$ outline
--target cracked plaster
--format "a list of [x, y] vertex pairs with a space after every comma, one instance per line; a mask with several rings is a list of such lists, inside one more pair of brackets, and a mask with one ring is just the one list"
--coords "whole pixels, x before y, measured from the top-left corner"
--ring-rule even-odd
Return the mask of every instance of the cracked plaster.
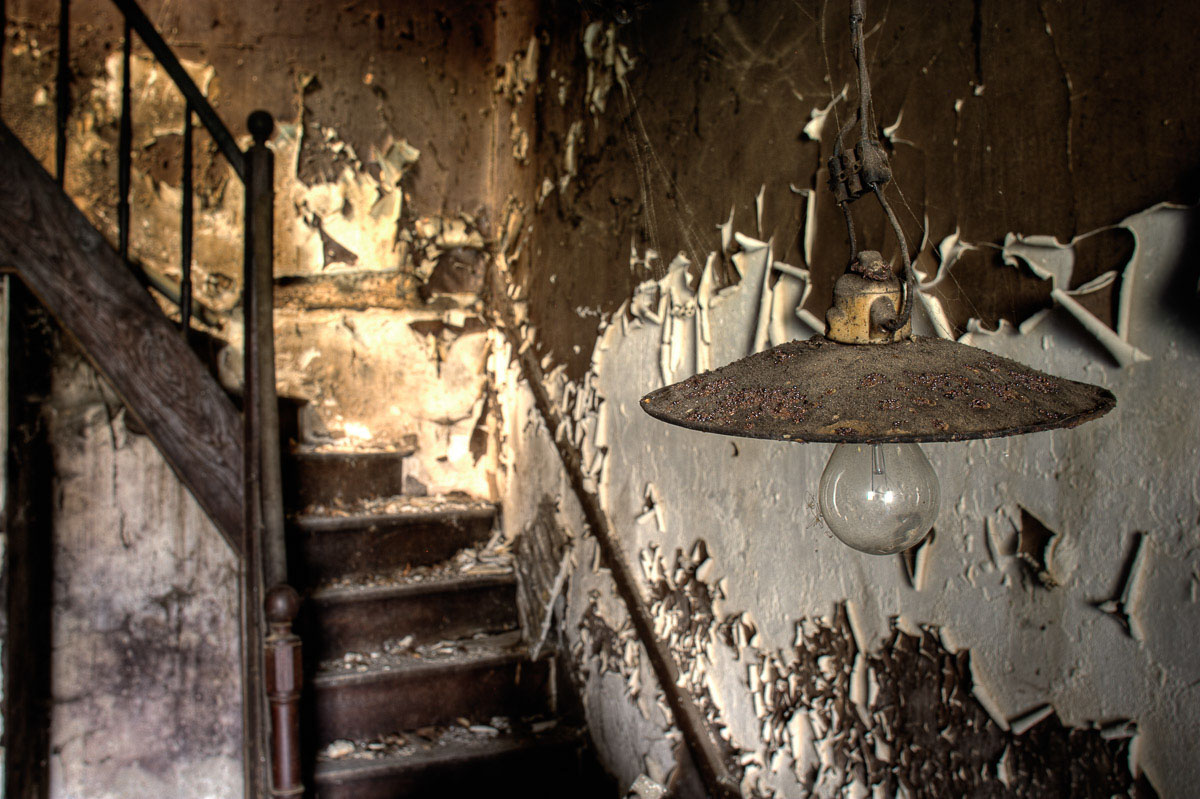
[[[1136, 725], [1125, 766], [1134, 776], [1144, 772], [1163, 795], [1182, 796], [1196, 776], [1179, 731], [1194, 728], [1200, 718], [1191, 672], [1200, 606], [1196, 602], [1195, 479], [1188, 467], [1200, 447], [1200, 427], [1170, 399], [1197, 369], [1186, 323], [1162, 313], [1159, 305], [1179, 266], [1194, 210], [1164, 204], [1122, 221], [1139, 243], [1122, 276], [1123, 337], [1146, 356], [1122, 367], [1107, 358], [1112, 351], [1066, 308], [1041, 314], [1019, 331], [1006, 325], [991, 334], [974, 325], [964, 340], [1055, 373], [1105, 384], [1118, 395], [1125, 410], [1087, 427], [1003, 440], [926, 447], [943, 482], [944, 501], [935, 539], [919, 552], [921, 579], [911, 583], [896, 559], [865, 556], [837, 544], [823, 527], [811, 501], [827, 447], [728, 439], [665, 426], [640, 412], [637, 400], [647, 390], [692, 374], [700, 351], [717, 366], [765, 344], [759, 334], [767, 263], [774, 265], [769, 244], [741, 237], [740, 284], [708, 302], [709, 323], [702, 329], [682, 269], [672, 269], [656, 287], [663, 299], [658, 312], [651, 301], [628, 321], [602, 323], [592, 369], [572, 392], [560, 369], [549, 378], [563, 404], [559, 434], [578, 444], [587, 464], [591, 447], [606, 449], [601, 473], [591, 475], [614, 529], [619, 530], [627, 552], [691, 547], [703, 536], [717, 564], [736, 564], [739, 580], [722, 581], [725, 607], [753, 615], [752, 650], [768, 651], [791, 644], [795, 618], [830, 619], [830, 608], [843, 601], [864, 652], [877, 652], [894, 624], [908, 636], [936, 628], [949, 650], [971, 652], [971, 688], [998, 725], [1021, 734], [1054, 713], [1068, 727], [1086, 728], [1126, 717]], [[716, 708], [736, 747], [760, 754], [762, 790], [795, 791], [752, 718], [739, 671], [719, 662], [706, 668]], [[1134, 526], [1145, 530], [1148, 565], [1141, 565], [1125, 593], [1135, 635], [1130, 639], [1093, 604], [1110, 592]], [[1027, 549], [1013, 541], [1023, 513], [1032, 513], [1052, 533], [1052, 549]], [[574, 420], [569, 410], [585, 391], [599, 412]], [[1034, 557], [1035, 574], [1051, 570], [1034, 588], [1022, 577]], [[1139, 490], [1128, 491], [1129, 475], [1138, 475]]]

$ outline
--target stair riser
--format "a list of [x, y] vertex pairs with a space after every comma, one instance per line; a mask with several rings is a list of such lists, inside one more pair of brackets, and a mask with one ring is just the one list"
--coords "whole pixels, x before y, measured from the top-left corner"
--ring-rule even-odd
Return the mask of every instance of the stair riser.
[[384, 641], [412, 636], [417, 644], [467, 637], [479, 632], [502, 632], [517, 628], [515, 583], [505, 582], [444, 593], [434, 592], [421, 595], [333, 602], [311, 599], [302, 614], [302, 634], [307, 655], [322, 660], [340, 656], [349, 651], [377, 650]]
[[326, 505], [340, 503], [351, 504], [371, 498], [394, 496], [403, 493], [404, 483], [403, 462], [406, 452], [390, 453], [337, 454], [321, 453], [295, 454], [286, 459], [284, 466], [284, 483], [285, 503], [294, 508], [304, 507], [314, 504]]
[[316, 799], [396, 799], [400, 797], [437, 797], [441, 799], [463, 799], [502, 795], [519, 796], [525, 799], [558, 799], [616, 795], [612, 789], [581, 785], [579, 759], [576, 747], [565, 746], [512, 752], [503, 756], [460, 763], [448, 763], [428, 768], [335, 781], [319, 776], [315, 779]]
[[525, 716], [548, 711], [549, 666], [547, 662], [510, 661], [497, 665], [411, 675], [397, 674], [361, 682], [314, 686], [314, 719], [318, 747], [337, 739], [370, 739], [391, 732], [438, 724], [452, 724], [461, 717], [483, 724], [493, 716]]
[[289, 538], [289, 574], [294, 582], [306, 588], [336, 578], [391, 571], [409, 564], [414, 566], [427, 565], [452, 558], [460, 549], [486, 542], [491, 533], [493, 518], [488, 515], [474, 518], [402, 523], [382, 521], [357, 529], [321, 531], [293, 530]]

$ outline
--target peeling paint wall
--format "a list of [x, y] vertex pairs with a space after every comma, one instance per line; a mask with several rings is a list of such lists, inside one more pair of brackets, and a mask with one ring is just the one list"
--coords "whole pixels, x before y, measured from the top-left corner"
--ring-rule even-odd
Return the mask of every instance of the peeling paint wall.
[[551, 640], [567, 658], [583, 704], [588, 728], [604, 767], [617, 778], [622, 789], [629, 786], [641, 775], [665, 785], [675, 765], [674, 746], [679, 743], [678, 733], [663, 734], [671, 725], [671, 716], [642, 647], [631, 626], [624, 606], [612, 591], [612, 577], [600, 562], [596, 542], [587, 533], [587, 526], [575, 495], [571, 492], [548, 429], [534, 406], [533, 398], [512, 359], [512, 347], [498, 348], [491, 367], [500, 375], [500, 398], [505, 411], [502, 481], [503, 522], [508, 535], [519, 536], [543, 516], [544, 496], [557, 498], [558, 523], [570, 536], [570, 552], [565, 571], [562, 602], [556, 610], [557, 630]]
[[[392, 313], [396, 324], [425, 332], [406, 338], [368, 338], [380, 325], [362, 324], [358, 353], [388, 350], [386, 369], [415, 365], [420, 372], [438, 368], [439, 351], [477, 341], [481, 286], [494, 236], [490, 207], [495, 178], [488, 169], [495, 114], [491, 61], [496, 12], [491, 2], [453, 4], [443, 9], [420, 3], [369, 3], [340, 7], [321, 2], [179, 5], [147, 2], [146, 10], [242, 146], [249, 142], [243, 123], [251, 108], [266, 108], [276, 116], [276, 265], [280, 373], [306, 373], [315, 349], [292, 333], [324, 324], [338, 312]], [[116, 146], [120, 107], [120, 17], [106, 0], [89, 0], [72, 6], [72, 92], [66, 188], [98, 227], [116, 240]], [[134, 133], [131, 251], [134, 258], [169, 295], [179, 284], [180, 156], [183, 103], [167, 76], [138, 42], [131, 65]], [[202, 328], [230, 350], [221, 355], [226, 384], [237, 391], [240, 359], [242, 188], [203, 130], [196, 133], [197, 194], [194, 281]], [[52, 162], [57, 9], [38, 3], [9, 3], [5, 80], [6, 121], [46, 164]], [[445, 432], [436, 398], [411, 395], [401, 426], [370, 378], [359, 375], [339, 364], [338, 391], [327, 390], [309, 408], [303, 443], [353, 448], [398, 446], [410, 435], [432, 440]], [[416, 459], [446, 487], [474, 490], [486, 479], [470, 460], [447, 473], [444, 447], [417, 453]], [[324, 356], [325, 362], [353, 354], [344, 349]], [[281, 392], [298, 390], [294, 381], [280, 385]], [[348, 427], [366, 435], [336, 436]]]
[[[616, 4], [542, 7], [538, 145], [529, 161], [538, 185], [521, 251], [508, 261], [521, 326], [515, 346], [537, 352], [560, 420], [553, 431], [531, 419], [531, 403], [514, 395], [506, 447], [517, 464], [555, 457], [552, 440], [567, 440], [630, 560], [641, 562], [643, 596], [748, 796], [1188, 796], [1199, 774], [1190, 742], [1200, 729], [1197, 663], [1200, 426], [1190, 408], [1200, 347], [1196, 326], [1195, 210], [1196, 190], [1194, 113], [1174, 101], [1176, 82], [1194, 80], [1192, 57], [1165, 43], [1194, 9], [1178, 2], [1134, 9], [952, 4], [944, 14], [868, 3], [869, 40], [879, 125], [892, 155], [903, 223], [923, 274], [916, 332], [960, 339], [1053, 373], [1108, 386], [1120, 399], [1114, 415], [1078, 430], [926, 448], [942, 481], [943, 504], [933, 537], [905, 556], [878, 558], [851, 551], [832, 538], [817, 515], [816, 486], [830, 447], [722, 438], [669, 427], [646, 417], [636, 400], [648, 391], [779, 342], [821, 332], [829, 288], [847, 259], [844, 225], [825, 189], [824, 161], [853, 93], [844, 10], [836, 4], [733, 6], [717, 2], [643, 4], [621, 25]], [[585, 529], [563, 608], [565, 648], [575, 654], [590, 723], [648, 741], [673, 729], [639, 675], [643, 663]], [[601, 756], [627, 786], [639, 775], [668, 780], [674, 753], [600, 737]], [[517, 530], [534, 512], [514, 498], [569, 491], [547, 467], [509, 475], [507, 524]], [[861, 208], [862, 234], [895, 252], [880, 215]]]
[[[665, 427], [639, 411], [641, 392], [691, 373], [704, 337], [699, 323], [683, 326], [664, 342], [671, 318], [611, 325], [602, 334], [586, 384], [601, 400], [581, 403], [574, 383], [560, 400], [564, 425], [552, 434], [578, 442], [586, 465], [589, 452], [606, 451], [594, 485], [629, 555], [642, 558], [645, 594], [692, 690], [743, 771], [746, 793], [955, 796], [972, 790], [1029, 796], [1186, 796], [1195, 762], [1186, 740], [1200, 724], [1200, 698], [1194, 696], [1198, 582], [1195, 453], [1200, 450], [1200, 427], [1176, 400], [1200, 355], [1180, 347], [1194, 332], [1164, 320], [1160, 302], [1185, 257], [1186, 234], [1197, 218], [1191, 209], [1160, 205], [1123, 222], [1140, 244], [1124, 275], [1131, 322], [1128, 341], [1147, 357], [1125, 368], [1108, 361], [1108, 350], [1065, 310], [1050, 311], [1025, 329], [970, 333], [966, 340], [1043, 369], [1108, 385], [1125, 403], [1113, 418], [1081, 429], [1000, 441], [928, 447], [947, 497], [933, 537], [912, 554], [883, 559], [856, 553], [832, 539], [817, 516], [814, 489], [829, 448], [726, 439]], [[638, 655], [611, 589], [581, 558], [568, 599], [566, 637], [590, 689], [598, 726], [629, 723], [621, 706], [643, 707]], [[714, 365], [746, 352], [757, 324], [767, 247], [743, 266], [744, 280], [710, 306]], [[525, 403], [512, 458], [533, 461], [555, 454]], [[628, 785], [645, 763], [616, 747], [610, 765]], [[519, 487], [552, 488], [554, 479], [523, 473]], [[938, 668], [914, 679], [913, 650]], [[513, 500], [507, 522], [519, 524], [523, 509]], [[642, 727], [669, 729], [666, 714]], [[1142, 475], [1137, 492], [1128, 490], [1129, 475]], [[669, 351], [684, 353], [672, 369]]]
[[[681, 251], [697, 270], [719, 245], [717, 226], [731, 218], [737, 231], [774, 243], [778, 260], [814, 270], [805, 307], [820, 320], [846, 256], [844, 220], [825, 187], [825, 158], [854, 98], [845, 8], [837, 3], [756, 4], [660, 2], [641, 5], [630, 23], [621, 26], [600, 2], [588, 12], [547, 2], [541, 16], [539, 131], [529, 170], [556, 187], [571, 173], [567, 191], [547, 193], [532, 231], [528, 263], [513, 264], [545, 336], [540, 344], [577, 379], [586, 370], [596, 330], [574, 318], [580, 305], [612, 313], [646, 277], [656, 277]], [[875, 108], [904, 199], [895, 203], [908, 240], [923, 247], [916, 265], [932, 281], [946, 265], [933, 292], [957, 335], [971, 318], [1019, 323], [1050, 303], [1050, 287], [1027, 269], [1004, 269], [1000, 245], [1008, 233], [1048, 235], [1063, 242], [1091, 233], [1077, 248], [1077, 265], [1065, 290], [1078, 289], [1128, 260], [1129, 237], [1101, 230], [1159, 201], [1192, 202], [1196, 197], [1195, 109], [1178, 102], [1177, 87], [1194, 79], [1191, 57], [1166, 43], [1153, 58], [1144, 51], [1146, 41], [1170, 41], [1169, 27], [1192, 24], [1197, 9], [1179, 1], [1124, 8], [1077, 8], [1041, 3], [996, 4], [959, 2], [932, 21], [919, 5], [867, 7]], [[589, 37], [608, 25], [615, 31], [612, 87], [599, 107], [587, 92]], [[886, 256], [893, 247], [881, 214], [857, 203], [863, 234], [876, 239]], [[631, 246], [660, 254], [660, 269], [620, 269]], [[582, 253], [589, 268], [542, 270], [527, 264], [578, 263]], [[718, 285], [736, 278], [718, 269]]]
[[[1197, 353], [1179, 347], [1192, 333], [1164, 320], [1159, 302], [1180, 263], [1194, 211], [1159, 206], [1125, 221], [1141, 244], [1126, 272], [1134, 345], [1155, 355], [1133, 367], [1117, 368], [1066, 312], [1053, 311], [1024, 332], [972, 333], [967, 340], [1043, 369], [1107, 384], [1125, 404], [1113, 419], [1076, 430], [991, 442], [927, 447], [947, 495], [934, 537], [909, 560], [861, 555], [832, 540], [817, 516], [812, 498], [828, 447], [733, 440], [665, 427], [641, 413], [637, 401], [644, 387], [660, 385], [662, 337], [653, 325], [605, 332], [595, 383], [605, 400], [600, 421], [610, 450], [599, 486], [607, 512], [629, 551], [650, 559], [645, 591], [652, 597], [677, 564], [660, 553], [693, 551], [702, 538], [718, 601], [711, 626], [730, 625], [724, 648], [710, 641], [675, 647], [683, 671], [700, 670], [696, 694], [713, 696], [720, 733], [745, 753], [746, 788], [792, 796], [795, 780], [825, 796], [850, 788], [896, 790], [889, 774], [871, 773], [870, 758], [858, 752], [859, 774], [831, 754], [805, 762], [804, 736], [818, 749], [850, 731], [825, 722], [819, 734], [795, 728], [797, 710], [811, 713], [813, 700], [784, 690], [799, 661], [829, 657], [830, 668], [854, 670], [856, 653], [886, 661], [898, 642], [893, 625], [909, 637], [937, 637], [939, 652], [969, 654], [970, 672], [955, 681], [962, 702], [1016, 739], [1050, 717], [1067, 728], [1041, 748], [1063, 747], [1088, 737], [1127, 742], [1106, 755], [1129, 792], [1143, 773], [1162, 795], [1185, 796], [1195, 759], [1176, 733], [1200, 725], [1200, 706], [1192, 693], [1196, 607], [1192, 592], [1197, 524], [1194, 461], [1200, 438], [1194, 415], [1173, 412], [1181, 378], [1192, 374]], [[878, 693], [855, 711], [875, 734], [863, 734], [860, 749], [884, 742], [894, 763], [922, 752], [918, 724], [901, 736], [877, 719], [904, 708]], [[1080, 786], [1061, 782], [1069, 761], [1042, 755], [1004, 779], [1043, 781], [1017, 795], [1082, 795]], [[1003, 745], [964, 763], [972, 774], [985, 766], [992, 775], [941, 786], [913, 773], [902, 783], [920, 795], [949, 795], [1000, 777]], [[746, 340], [758, 308], [737, 300], [745, 283], [714, 309], [713, 329]], [[905, 685], [937, 734], [955, 738], [968, 734], [943, 718], [951, 690], [932, 698], [921, 686]], [[841, 604], [855, 643], [849, 656], [814, 634], [835, 622]], [[780, 676], [748, 675], [733, 659], [775, 663]], [[1035, 547], [1021, 531], [1036, 522], [1050, 539]], [[702, 337], [686, 327], [685, 354]], [[1085, 789], [1109, 796], [1098, 777]], [[1141, 476], [1142, 490], [1127, 490], [1131, 475]], [[844, 692], [832, 689], [825, 701], [845, 701]], [[1147, 567], [1145, 547], [1159, 554]], [[804, 648], [808, 656], [774, 654]], [[654, 513], [645, 512], [651, 485]]]
[[[513, 537], [536, 523], [549, 496], [570, 544], [548, 594], [602, 760], [626, 786], [688, 782], [670, 715], [588, 530], [553, 443], [565, 440], [578, 455], [583, 486], [599, 497], [689, 688], [750, 796], [1184, 796], [1200, 775], [1186, 743], [1197, 736], [1199, 430], [1189, 399], [1197, 391], [1195, 213], [1196, 189], [1199, 117], [1190, 33], [1200, 12], [1188, 3], [1104, 5], [953, 3], [933, 14], [918, 4], [867, 4], [877, 121], [895, 166], [902, 226], [919, 252], [918, 332], [966, 340], [1049, 371], [1109, 386], [1121, 401], [1114, 415], [1076, 431], [928, 448], [946, 496], [933, 536], [912, 554], [882, 560], [854, 553], [830, 538], [816, 514], [815, 489], [828, 448], [725, 439], [672, 429], [645, 417], [635, 400], [648, 390], [779, 342], [820, 332], [829, 291], [847, 256], [842, 219], [825, 190], [824, 161], [853, 94], [844, 11], [837, 3], [615, 2], [311, 3], [146, 3], [146, 8], [239, 138], [247, 112], [262, 106], [277, 116], [277, 333], [281, 392], [306, 400], [301, 443], [331, 448], [419, 445], [412, 472], [424, 487], [501, 498]], [[147, 492], [163, 468], [106, 402], [62, 376], [71, 422], [57, 428], [64, 499], [79, 498], [59, 524], [72, 564], [58, 604], [62, 630], [91, 641], [93, 609], [131, 640], [195, 617], [216, 636], [225, 587], [188, 594], [193, 569], [220, 571], [210, 536], [168, 478], [142, 510], [112, 468]], [[58, 712], [59, 784], [86, 795], [181, 782], [207, 757], [225, 772], [228, 740], [204, 712], [179, 753], [81, 735], [126, 713], [143, 713], [124, 683], [103, 684], [84, 696], [79, 716]], [[113, 233], [117, 16], [100, 0], [73, 4], [75, 54], [68, 189], [101, 229]], [[142, 52], [135, 54], [135, 253], [168, 283], [176, 274], [180, 104]], [[227, 386], [239, 383], [240, 190], [202, 135], [198, 153], [197, 281]], [[4, 89], [6, 119], [45, 162], [51, 153], [54, 9], [30, 0], [9, 0]], [[172, 665], [195, 641], [162, 653], [147, 645], [137, 671], [207, 685], [216, 665]], [[482, 274], [499, 269], [520, 319], [515, 342], [492, 330]], [[514, 362], [515, 351], [535, 351], [558, 416], [546, 427]], [[104, 582], [127, 545], [156, 553], [130, 590]], [[862, 208], [862, 234], [894, 256], [881, 215]], [[84, 791], [78, 765], [108, 756], [105, 779]], [[168, 507], [188, 521], [174, 530], [157, 517]], [[125, 662], [98, 640], [95, 663]], [[79, 663], [57, 678], [65, 686], [83, 680]], [[197, 565], [156, 560], [195, 550]], [[98, 513], [104, 535], [79, 526]]]

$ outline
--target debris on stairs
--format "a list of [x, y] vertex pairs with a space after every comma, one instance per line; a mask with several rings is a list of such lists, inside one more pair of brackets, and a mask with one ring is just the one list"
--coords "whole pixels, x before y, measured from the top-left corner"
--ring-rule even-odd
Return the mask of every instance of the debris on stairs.
[[312, 447], [292, 453], [285, 473], [291, 509], [288, 539], [289, 579], [306, 594], [298, 625], [306, 656], [307, 689], [302, 716], [309, 795], [321, 799], [473, 796], [507, 786], [506, 795], [529, 797], [615, 797], [617, 789], [593, 759], [581, 720], [559, 706], [560, 669], [553, 649], [532, 658], [519, 628], [512, 546], [498, 531], [496, 505], [461, 494], [418, 496], [404, 494], [404, 459], [414, 451], [408, 446], [366, 453]]

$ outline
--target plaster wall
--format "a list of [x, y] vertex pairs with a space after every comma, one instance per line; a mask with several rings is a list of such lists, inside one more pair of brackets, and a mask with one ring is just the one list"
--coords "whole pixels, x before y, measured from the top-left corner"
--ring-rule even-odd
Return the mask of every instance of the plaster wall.
[[52, 392], [46, 406], [55, 463], [53, 633], [49, 795], [56, 797], [129, 797], [133, 796], [236, 797], [242, 793], [240, 684], [237, 562], [216, 530], [149, 440], [127, 427], [125, 412], [92, 369], [70, 345], [60, 348], [53, 365]]

